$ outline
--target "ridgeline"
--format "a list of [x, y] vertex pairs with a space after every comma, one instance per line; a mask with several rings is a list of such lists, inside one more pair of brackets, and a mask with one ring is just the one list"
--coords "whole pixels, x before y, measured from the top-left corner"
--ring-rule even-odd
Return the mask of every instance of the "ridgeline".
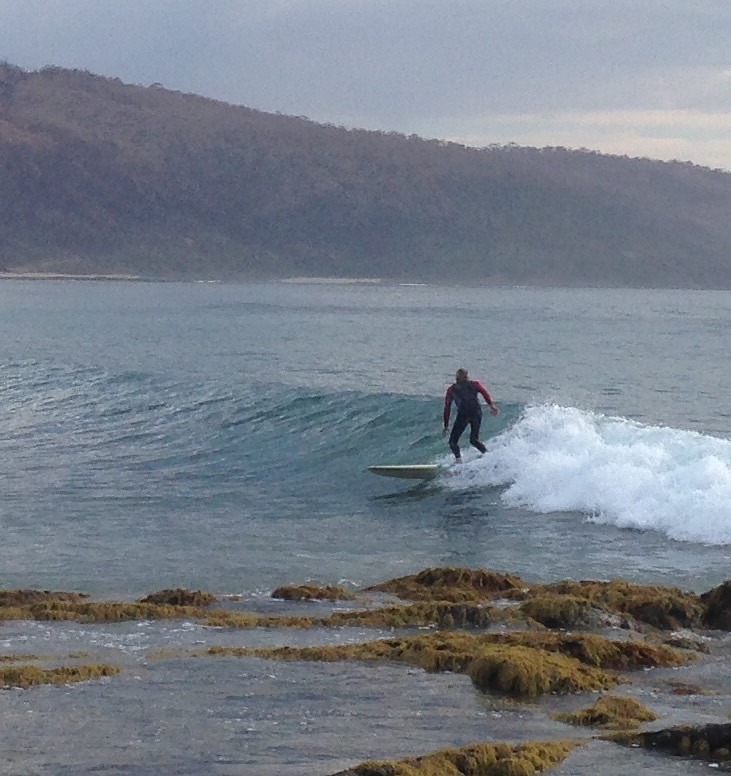
[[611, 156], [585, 151], [498, 146], [479, 149], [411, 136], [320, 125], [303, 118], [265, 113], [163, 88], [135, 86], [81, 71], [50, 67], [31, 72], [0, 63], [0, 271], [82, 274], [117, 274], [170, 279], [218, 279], [247, 280], [301, 276], [365, 277], [428, 282], [710, 288], [731, 288], [731, 174], [683, 163]]

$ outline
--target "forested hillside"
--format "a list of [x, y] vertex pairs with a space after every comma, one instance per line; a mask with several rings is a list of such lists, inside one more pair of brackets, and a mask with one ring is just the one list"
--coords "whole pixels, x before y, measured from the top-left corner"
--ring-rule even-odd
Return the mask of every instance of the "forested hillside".
[[731, 287], [731, 174], [682, 163], [667, 163], [551, 148], [492, 147], [480, 150], [417, 137], [323, 126], [301, 118], [263, 113], [161, 88], [136, 86], [82, 72], [49, 67], [34, 73], [0, 63], [0, 269], [78, 273], [127, 273], [149, 277], [249, 279], [294, 276], [363, 276], [426, 281], [703, 287]]

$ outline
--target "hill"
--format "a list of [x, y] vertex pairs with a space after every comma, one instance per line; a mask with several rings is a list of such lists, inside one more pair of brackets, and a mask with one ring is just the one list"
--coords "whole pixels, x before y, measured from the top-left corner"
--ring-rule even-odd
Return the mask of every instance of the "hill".
[[686, 163], [633, 159], [558, 148], [540, 149], [506, 146], [477, 149], [416, 137], [319, 125], [304, 118], [270, 114], [160, 88], [136, 86], [82, 72], [49, 67], [33, 73], [0, 63], [0, 268], [75, 273], [121, 273], [168, 278], [254, 279], [293, 276], [367, 276], [409, 280], [501, 283], [731, 288], [731, 175]]

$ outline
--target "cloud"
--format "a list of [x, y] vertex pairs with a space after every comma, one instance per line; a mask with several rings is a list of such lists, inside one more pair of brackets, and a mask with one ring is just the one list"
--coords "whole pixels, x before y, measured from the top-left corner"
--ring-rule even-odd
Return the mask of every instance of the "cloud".
[[481, 147], [496, 143], [515, 142], [522, 145], [579, 147], [613, 154], [669, 160], [693, 161], [708, 167], [731, 170], [731, 148], [728, 141], [728, 128], [731, 122], [731, 115], [723, 112], [700, 112], [685, 110], [631, 111], [576, 111], [543, 115], [535, 114], [495, 115], [483, 118], [480, 130], [476, 121], [472, 132], [452, 134], [444, 132], [439, 135], [455, 142]]

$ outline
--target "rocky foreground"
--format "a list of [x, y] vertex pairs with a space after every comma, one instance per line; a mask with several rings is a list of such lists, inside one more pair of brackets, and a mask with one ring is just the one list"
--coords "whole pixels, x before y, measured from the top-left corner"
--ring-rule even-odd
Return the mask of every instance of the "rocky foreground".
[[[439, 567], [361, 590], [307, 584], [277, 588], [271, 596], [298, 604], [315, 600], [347, 602], [347, 607], [321, 616], [291, 614], [275, 616], [241, 610], [232, 599], [220, 599], [211, 593], [181, 589], [160, 591], [135, 602], [95, 602], [80, 593], [22, 590], [0, 591], [0, 620], [70, 620], [84, 623], [183, 618], [214, 628], [321, 628], [351, 626], [393, 629], [394, 637], [344, 645], [259, 647], [210, 646], [194, 654], [211, 658], [221, 655], [304, 661], [385, 661], [432, 671], [466, 674], [478, 690], [522, 699], [587, 693], [587, 706], [571, 713], [555, 712], [554, 718], [567, 724], [564, 740], [512, 743], [486, 742], [414, 756], [403, 761], [362, 763], [338, 776], [529, 776], [552, 768], [594, 735], [624, 746], [648, 748], [674, 756], [701, 759], [719, 769], [731, 768], [731, 707], [715, 724], [664, 727], [656, 712], [620, 690], [632, 686], [634, 672], [650, 668], [678, 668], [725, 658], [731, 627], [731, 580], [701, 595], [673, 588], [632, 584], [625, 581], [572, 581], [529, 585], [516, 576], [487, 570]], [[49, 666], [41, 655], [0, 654], [0, 684], [5, 688], [89, 681], [119, 673], [119, 666], [83, 662], [82, 655], [69, 655], [68, 664]], [[716, 693], [718, 688], [683, 684], [681, 672], [669, 692], [703, 695]]]

